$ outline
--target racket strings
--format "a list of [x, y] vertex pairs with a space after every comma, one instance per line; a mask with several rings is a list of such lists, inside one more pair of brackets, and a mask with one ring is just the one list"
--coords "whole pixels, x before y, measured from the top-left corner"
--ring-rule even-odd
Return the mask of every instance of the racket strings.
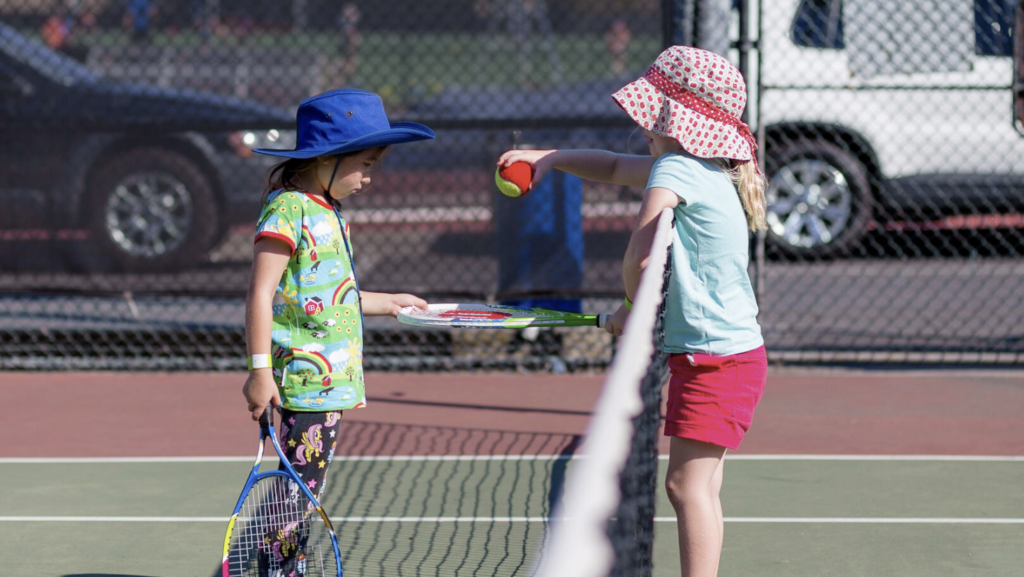
[[448, 310], [425, 311], [417, 315], [424, 318], [441, 319], [491, 320], [546, 318], [561, 318], [561, 315], [548, 314], [543, 312], [508, 308], [484, 308], [478, 309], [461, 308]]
[[426, 326], [444, 326], [462, 328], [524, 328], [528, 326], [600, 326], [599, 317], [560, 311], [477, 304], [458, 303], [460, 304], [432, 304], [426, 310], [413, 307], [405, 307], [398, 312], [398, 321], [408, 324]]
[[279, 476], [260, 479], [248, 492], [239, 511], [229, 546], [228, 563], [229, 577], [304, 577], [336, 576], [338, 564], [329, 531], [319, 513], [294, 481]]

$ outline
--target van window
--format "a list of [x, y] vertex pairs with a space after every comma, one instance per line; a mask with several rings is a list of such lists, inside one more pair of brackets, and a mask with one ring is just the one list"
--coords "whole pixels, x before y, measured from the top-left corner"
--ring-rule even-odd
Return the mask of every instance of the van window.
[[793, 22], [792, 35], [793, 42], [799, 46], [816, 48], [837, 49], [844, 48], [842, 29], [842, 19], [841, 0], [802, 0], [799, 5]]
[[[845, 45], [843, 39], [842, 0], [801, 0], [794, 18], [792, 29], [792, 41], [799, 46], [824, 49], [843, 49]], [[1010, 56], [1012, 52], [1013, 11], [1016, 0], [974, 0], [976, 53], [980, 55], [999, 56]]]
[[1000, 56], [1012, 56], [1012, 38], [1014, 5], [1017, 0], [975, 0], [975, 25], [977, 53], [981, 55]]

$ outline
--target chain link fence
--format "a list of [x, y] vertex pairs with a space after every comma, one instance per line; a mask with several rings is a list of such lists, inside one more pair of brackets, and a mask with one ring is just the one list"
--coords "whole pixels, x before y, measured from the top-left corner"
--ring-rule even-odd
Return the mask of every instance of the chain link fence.
[[762, 320], [767, 339], [781, 357], [797, 360], [847, 359], [884, 361], [1018, 363], [1024, 358], [1024, 260], [1024, 141], [1020, 116], [1014, 117], [1013, 26], [1018, 0], [927, 0], [909, 3], [880, 0], [762, 0], [760, 28], [760, 95], [757, 121], [763, 134], [766, 171], [771, 179], [769, 225], [760, 277]]
[[[437, 131], [437, 140], [395, 147], [367, 193], [344, 202], [361, 284], [366, 290], [414, 293], [434, 301], [538, 302], [585, 310], [603, 309], [622, 292], [618, 265], [643, 191], [553, 179], [546, 192], [518, 202], [499, 196], [494, 185], [494, 163], [502, 150], [519, 147], [597, 147], [642, 153], [647, 147], [608, 96], [613, 89], [642, 73], [663, 46], [659, 0], [559, 1], [530, 0], [354, 1], [297, 0], [286, 2], [101, 0], [63, 1], [0, 0], [0, 74], [4, 103], [0, 110], [0, 187], [10, 210], [0, 213], [2, 362], [6, 367], [183, 368], [242, 368], [244, 357], [243, 318], [255, 223], [272, 159], [252, 154], [252, 147], [290, 148], [294, 142], [294, 110], [303, 98], [342, 86], [379, 93], [391, 119], [423, 121]], [[366, 343], [366, 368], [518, 368], [561, 370], [604, 366], [611, 358], [611, 339], [602, 331], [472, 332], [412, 330], [389, 319], [370, 318]], [[572, 246], [572, 250], [549, 256], [551, 246]], [[527, 216], [534, 232], [519, 232]]]
[[[751, 259], [768, 347], [776, 360], [1018, 363], [1024, 359], [1024, 209], [1024, 141], [1013, 115], [1013, 31], [1016, 0], [931, 0], [913, 3], [879, 0], [489, 0], [261, 1], [219, 0], [0, 0], [0, 328], [0, 367], [9, 368], [235, 369], [244, 366], [243, 316], [254, 226], [272, 160], [251, 153], [257, 147], [291, 148], [295, 107], [303, 98], [341, 86], [379, 93], [392, 120], [418, 120], [436, 129], [437, 140], [395, 147], [367, 194], [345, 200], [360, 280], [365, 290], [416, 293], [432, 301], [536, 302], [595, 312], [612, 311], [621, 297], [621, 260], [643, 190], [551, 177], [544, 192], [514, 202], [495, 193], [494, 162], [509, 147], [591, 147], [646, 155], [645, 143], [608, 95], [643, 72], [670, 38], [726, 50], [752, 80], [749, 120], [764, 141], [764, 165], [771, 180], [770, 230]], [[368, 319], [367, 369], [527, 368], [560, 371], [604, 366], [611, 358], [613, 342], [603, 331], [417, 331], [388, 319]]]

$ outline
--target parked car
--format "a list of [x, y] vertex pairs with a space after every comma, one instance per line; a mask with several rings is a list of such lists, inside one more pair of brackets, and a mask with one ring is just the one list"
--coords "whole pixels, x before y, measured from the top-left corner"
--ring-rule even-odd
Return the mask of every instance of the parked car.
[[869, 0], [843, 3], [839, 0], [766, 0], [762, 2], [761, 73], [762, 93], [756, 119], [765, 129], [766, 172], [771, 181], [769, 192], [769, 242], [786, 254], [798, 257], [818, 257], [842, 254], [858, 246], [870, 227], [894, 221], [924, 222], [948, 215], [1018, 213], [1024, 208], [1024, 138], [1015, 127], [1014, 108], [1012, 38], [1016, 0], [958, 0], [951, 2], [898, 3]]
[[202, 93], [113, 82], [97, 76], [76, 62], [0, 23], [0, 196], [6, 209], [0, 212], [0, 231], [45, 231], [44, 237], [65, 230], [86, 230], [89, 244], [104, 257], [89, 264], [131, 271], [158, 271], [179, 269], [203, 259], [233, 224], [255, 222], [267, 171], [274, 160], [251, 155], [251, 147], [289, 147], [295, 121], [289, 112], [247, 101]]
[[[960, 0], [942, 3], [896, 3], [873, 0], [844, 4], [839, 0], [766, 0], [762, 3], [760, 68], [749, 73], [751, 126], [764, 128], [766, 174], [770, 180], [767, 242], [784, 256], [810, 258], [840, 255], [857, 248], [871, 228], [922, 226], [950, 215], [1020, 213], [1024, 208], [1024, 143], [1014, 111], [1012, 36], [1014, 0]], [[645, 146], [627, 146], [631, 129], [616, 127], [615, 121], [629, 122], [608, 96], [628, 79], [601, 81], [529, 91], [451, 89], [410, 107], [411, 119], [445, 119], [469, 126], [521, 122], [534, 128], [523, 130], [521, 142], [543, 146], [587, 146], [644, 154]], [[438, 161], [483, 164], [510, 141], [506, 135], [494, 144], [482, 129], [462, 131], [462, 152], [439, 155]], [[921, 19], [924, 8], [947, 11], [939, 18]], [[439, 150], [450, 147], [454, 138], [432, 144]], [[918, 36], [897, 33], [905, 28], [916, 28]], [[1017, 103], [1016, 116], [1024, 115], [1024, 104]], [[1024, 77], [1024, 65], [1017, 64], [1018, 76]], [[757, 81], [764, 87], [758, 100]]]

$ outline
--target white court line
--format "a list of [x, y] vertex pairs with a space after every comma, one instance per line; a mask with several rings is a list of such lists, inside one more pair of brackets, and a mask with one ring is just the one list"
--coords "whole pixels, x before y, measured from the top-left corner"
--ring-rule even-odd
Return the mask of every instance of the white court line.
[[[801, 518], [763, 517], [725, 517], [725, 522], [742, 523], [812, 523], [835, 524], [858, 523], [881, 524], [1024, 524], [1024, 518]], [[676, 522], [675, 517], [656, 517], [655, 522]]]
[[[1024, 456], [927, 455], [800, 455], [796, 454], [756, 455], [726, 455], [726, 460], [765, 461], [934, 461], [995, 462], [1024, 462]], [[47, 463], [62, 464], [93, 463], [184, 463], [253, 462], [253, 456], [214, 456], [210, 457], [97, 457], [75, 458], [0, 458], [0, 464], [43, 464]], [[453, 456], [335, 456], [333, 461], [393, 461], [397, 462], [438, 461], [536, 461], [569, 460], [579, 457], [565, 455], [457, 455]], [[668, 455], [660, 455], [659, 459], [668, 460]], [[266, 458], [266, 462], [277, 458]]]
[[[58, 464], [113, 463], [178, 463], [201, 462], [254, 462], [254, 456], [248, 457], [97, 457], [75, 458], [0, 458], [0, 464]], [[270, 460], [268, 457], [263, 460]]]
[[[725, 522], [742, 523], [901, 524], [1024, 524], [1024, 518], [832, 518], [726, 517]], [[1022, 462], [1024, 457], [1008, 456], [968, 456], [894, 455], [728, 455], [727, 460], [770, 460], [909, 461], [945, 461]], [[26, 464], [49, 463], [65, 464], [74, 463], [176, 463], [199, 462], [252, 462], [252, 457], [120, 457], [116, 458], [0, 458], [0, 463], [21, 463]], [[0, 516], [0, 522], [208, 522], [227, 523], [228, 517], [131, 517], [77, 516]], [[563, 455], [525, 455], [483, 456], [392, 456], [336, 457], [335, 460], [352, 461], [524, 461], [563, 460], [571, 457]], [[331, 519], [336, 522], [380, 522], [384, 523], [447, 522], [549, 522], [546, 517], [342, 517]], [[676, 522], [675, 517], [656, 517], [655, 522]]]
[[90, 516], [0, 516], [0, 522], [144, 522], [159, 523], [182, 522], [217, 522], [228, 523], [229, 517], [162, 517]]
[[[1024, 524], [1024, 518], [837, 518], [821, 517], [725, 517], [723, 521], [731, 523], [794, 523], [817, 524]], [[114, 516], [0, 516], [0, 522], [134, 522], [167, 523], [183, 522], [202, 523], [208, 522], [227, 523], [229, 517], [136, 517]], [[339, 517], [330, 519], [336, 524], [359, 522], [386, 523], [500, 523], [535, 522], [547, 523], [551, 519], [546, 517]], [[676, 522], [675, 517], [655, 517], [654, 522]]]
[[[752, 460], [756, 461], [783, 460], [845, 461], [970, 461], [993, 462], [1024, 462], [1024, 456], [1001, 456], [993, 455], [989, 456], [963, 455], [814, 455], [779, 454], [775, 455], [727, 455], [726, 460]], [[661, 455], [658, 459], [667, 460], [668, 455]]]
[[[229, 517], [134, 517], [118, 516], [0, 516], [0, 522], [149, 522], [156, 523], [179, 522], [210, 522], [225, 523], [229, 522]], [[332, 517], [331, 521], [335, 524], [345, 522], [431, 522], [439, 523], [460, 522], [486, 523], [503, 522], [548, 522], [548, 517], [337, 517]]]
[[[186, 463], [253, 462], [255, 457], [237, 457], [225, 456], [223, 457], [97, 457], [75, 458], [0, 458], [0, 464], [68, 464], [91, 463]], [[387, 462], [422, 461], [538, 461], [569, 460], [574, 458], [570, 455], [454, 455], [450, 456], [335, 456], [332, 461], [383, 461]], [[278, 460], [276, 457], [268, 458], [263, 461]]]

